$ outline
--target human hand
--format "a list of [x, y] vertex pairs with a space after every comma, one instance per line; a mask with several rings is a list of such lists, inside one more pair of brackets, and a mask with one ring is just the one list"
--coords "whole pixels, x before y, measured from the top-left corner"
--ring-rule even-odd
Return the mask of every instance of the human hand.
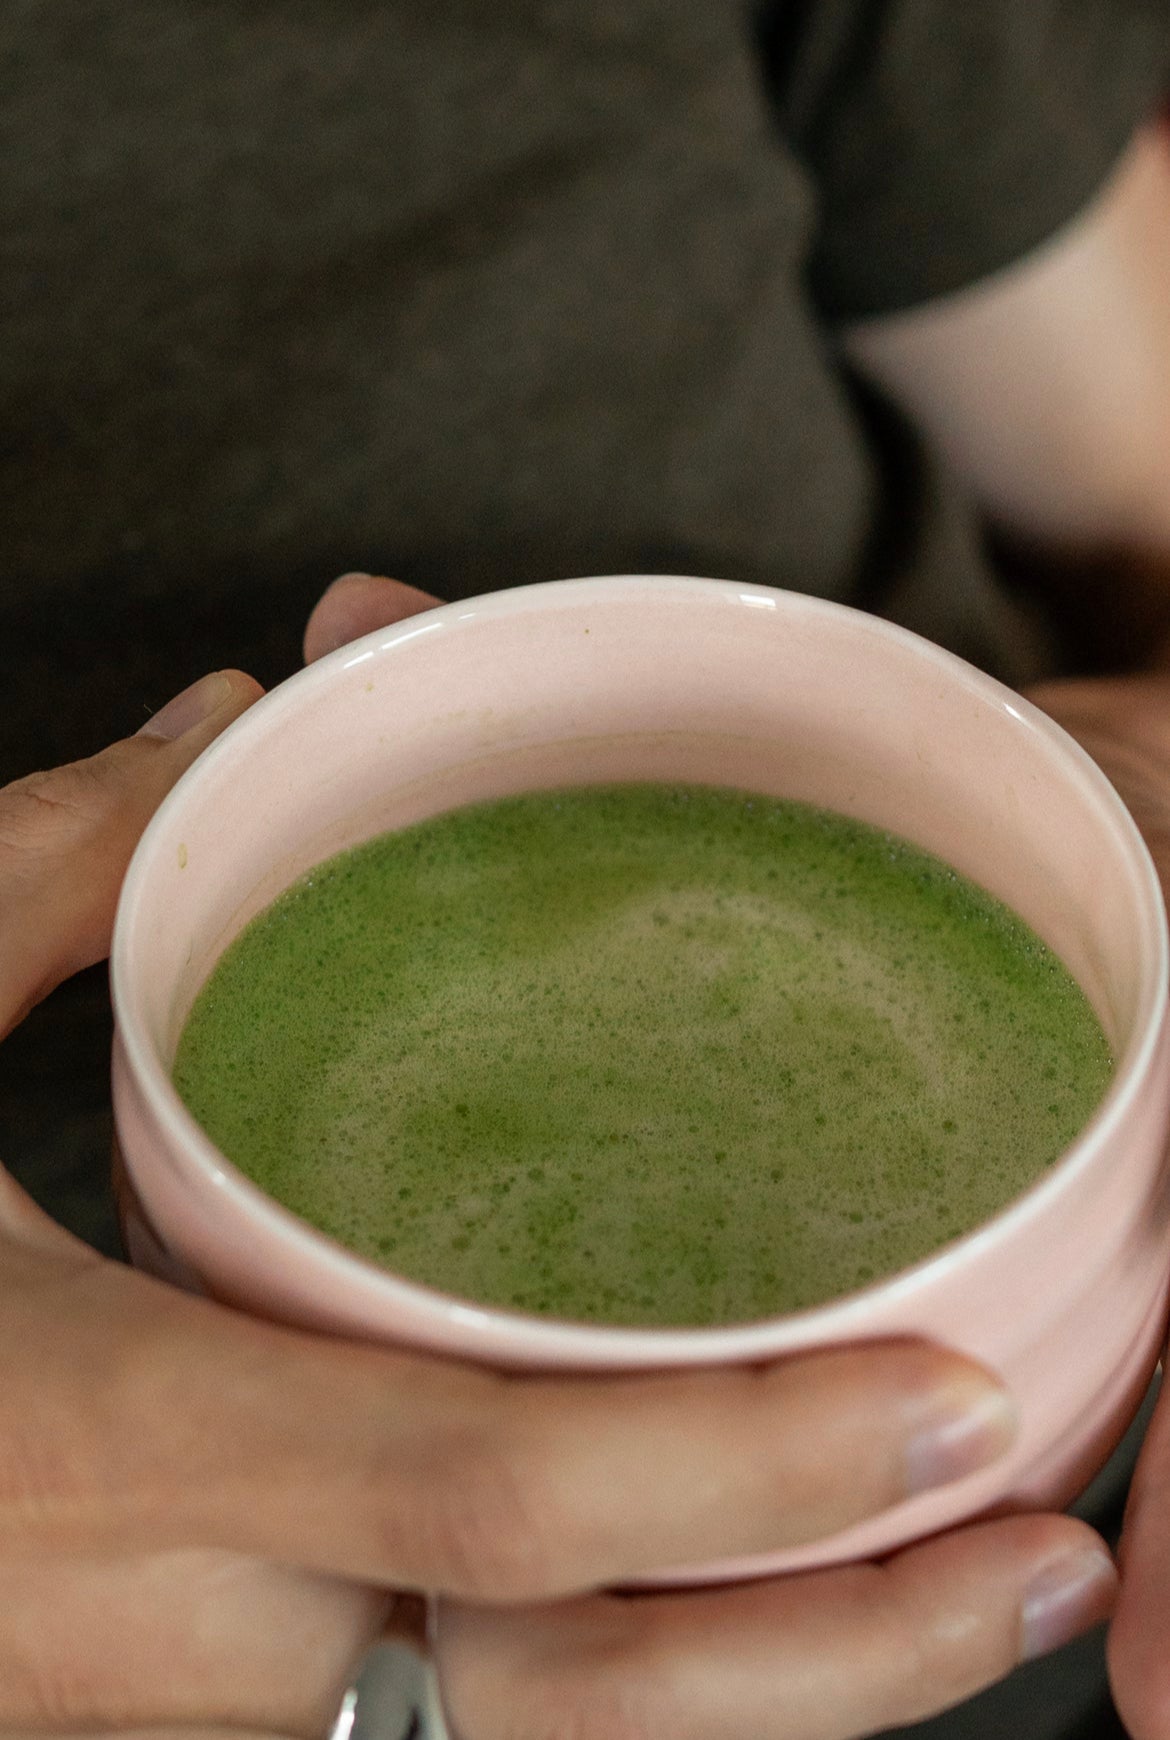
[[[1147, 1435], [1131, 1490], [1119, 1554], [1122, 1571], [1120, 1599], [1109, 1637], [1109, 1664], [1116, 1702], [1133, 1740], [1170, 1740], [1170, 1387], [1165, 1386]], [[1076, 737], [1109, 776], [1135, 818], [1150, 849], [1165, 891], [1170, 895], [1170, 674], [1153, 671], [1130, 676], [1053, 682], [1035, 688], [1029, 696]]]
[[[223, 1546], [211, 1530], [187, 1526], [181, 1513], [207, 1481], [203, 1502], [214, 1508], [216, 1483], [239, 1478], [232, 1505], [247, 1503], [246, 1474], [233, 1460], [231, 1400], [219, 1391], [214, 1359], [217, 1314], [103, 1259], [58, 1227], [0, 1169], [0, 1733], [32, 1734], [195, 1724], [259, 1726], [328, 1722], [357, 1654], [380, 1629], [386, 1604], [380, 1593]], [[30, 777], [0, 792], [0, 1035], [65, 976], [104, 956], [126, 861], [152, 810], [198, 753], [260, 694], [252, 679], [232, 671], [205, 678], [154, 717], [139, 735], [73, 767]], [[240, 1384], [245, 1347], [230, 1356], [223, 1382]]]

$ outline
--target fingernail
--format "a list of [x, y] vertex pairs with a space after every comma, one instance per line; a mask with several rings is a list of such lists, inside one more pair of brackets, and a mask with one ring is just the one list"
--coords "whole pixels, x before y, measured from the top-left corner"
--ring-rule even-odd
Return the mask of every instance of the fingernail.
[[1014, 1405], [1007, 1392], [988, 1382], [955, 1382], [935, 1392], [926, 1402], [905, 1448], [905, 1476], [908, 1495], [944, 1485], [978, 1470], [998, 1459], [1012, 1444], [1018, 1427]]
[[1108, 1618], [1114, 1603], [1118, 1580], [1114, 1563], [1103, 1550], [1089, 1548], [1070, 1555], [1045, 1568], [1028, 1587], [1021, 1608], [1021, 1661], [1028, 1661], [1048, 1653]]
[[215, 714], [226, 702], [232, 691], [232, 685], [224, 673], [216, 672], [202, 677], [168, 702], [141, 727], [138, 734], [170, 740], [176, 740]]

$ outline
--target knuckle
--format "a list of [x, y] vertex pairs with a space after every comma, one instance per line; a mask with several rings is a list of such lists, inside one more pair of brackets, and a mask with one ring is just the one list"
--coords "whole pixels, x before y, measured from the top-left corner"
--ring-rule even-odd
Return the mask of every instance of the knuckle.
[[103, 812], [104, 783], [92, 763], [82, 761], [59, 769], [32, 773], [0, 791], [0, 847], [19, 853], [71, 841], [94, 826]]
[[[779, 1365], [759, 1376], [771, 1412], [783, 1414], [787, 1421], [782, 1482], [775, 1485], [770, 1464], [760, 1462], [765, 1491], [770, 1479], [782, 1508], [779, 1520], [796, 1541], [817, 1539], [881, 1511], [905, 1497], [902, 1409], [898, 1393], [906, 1378], [887, 1349], [835, 1350]], [[775, 1433], [761, 1434], [761, 1442], [771, 1445]]]
[[662, 1735], [690, 1732], [671, 1665], [672, 1646], [659, 1647], [660, 1623], [636, 1612], [621, 1612], [587, 1640], [580, 1638], [575, 1660], [567, 1671], [561, 1659], [545, 1660], [544, 1671], [526, 1676], [530, 1702], [522, 1728], [527, 1740], [529, 1727], [535, 1740], [661, 1740]]
[[95, 1690], [84, 1662], [72, 1650], [38, 1650], [34, 1656], [5, 1662], [4, 1704], [7, 1718], [37, 1729], [66, 1733], [83, 1731], [92, 1725], [96, 1705]]
[[910, 1701], [914, 1715], [921, 1709], [924, 1715], [949, 1702], [949, 1682], [958, 1676], [945, 1671], [948, 1664], [939, 1659], [940, 1653], [935, 1637], [927, 1627], [916, 1602], [907, 1599], [896, 1576], [885, 1579], [885, 1600], [883, 1612], [883, 1641], [887, 1661], [898, 1664], [897, 1679], [901, 1687], [900, 1698]]
[[550, 1733], [558, 1740], [660, 1740], [664, 1733], [681, 1733], [686, 1726], [677, 1699], [669, 1690], [672, 1677], [665, 1663], [645, 1660], [645, 1650], [650, 1641], [635, 1623], [605, 1646], [587, 1650], [572, 1683], [549, 1688]]
[[[488, 1740], [662, 1740], [663, 1735], [680, 1733], [678, 1707], [671, 1709], [660, 1699], [654, 1711], [631, 1679], [623, 1677], [608, 1680], [593, 1673], [586, 1682], [579, 1672], [567, 1680], [552, 1663], [547, 1672], [533, 1671], [530, 1663], [523, 1681], [493, 1686], [488, 1697], [477, 1700], [473, 1707], [478, 1731]], [[462, 1701], [457, 1694], [450, 1702], [458, 1722]]]
[[448, 1609], [439, 1627], [438, 1658], [445, 1698], [458, 1732], [472, 1725], [483, 1740], [653, 1740], [696, 1733], [694, 1703], [686, 1697], [687, 1670], [679, 1671], [680, 1644], [675, 1615], [664, 1613], [657, 1604], [590, 1595], [549, 1609], [539, 1604], [515, 1613], [489, 1607], [472, 1610]]
[[615, 1688], [600, 1692], [592, 1690], [585, 1694], [570, 1708], [549, 1708], [530, 1715], [523, 1731], [523, 1740], [660, 1740], [665, 1730], [659, 1725], [653, 1725], [625, 1693]]
[[18, 1546], [31, 1541], [41, 1548], [67, 1543], [76, 1519], [90, 1495], [85, 1481], [79, 1482], [77, 1463], [58, 1433], [43, 1431], [34, 1417], [21, 1426], [11, 1425], [0, 1442], [0, 1537]]
[[905, 1723], [946, 1709], [1002, 1677], [1017, 1664], [1009, 1634], [1012, 1629], [996, 1626], [995, 1613], [937, 1599], [937, 1590], [923, 1585], [912, 1560], [895, 1560], [873, 1568], [882, 1584], [876, 1609], [881, 1613], [882, 1657], [893, 1667], [898, 1707], [894, 1719]]
[[[404, 1527], [413, 1540], [406, 1552], [426, 1579], [442, 1578], [448, 1593], [470, 1600], [513, 1602], [540, 1598], [557, 1588], [557, 1532], [551, 1506], [542, 1494], [539, 1475], [500, 1444], [470, 1431], [459, 1440], [448, 1440], [440, 1459], [432, 1459], [422, 1474]], [[403, 1558], [401, 1513], [396, 1520], [392, 1556]]]
[[19, 1304], [9, 1299], [9, 1334], [0, 1358], [0, 1384], [6, 1397], [0, 1433], [0, 1543], [33, 1544], [39, 1548], [78, 1547], [108, 1534], [139, 1496], [137, 1443], [152, 1444], [152, 1434], [139, 1430], [144, 1410], [135, 1411], [121, 1379], [128, 1338], [116, 1308], [124, 1271], [113, 1265], [90, 1263], [62, 1265], [55, 1256], [51, 1267], [35, 1260], [24, 1271], [33, 1284]]

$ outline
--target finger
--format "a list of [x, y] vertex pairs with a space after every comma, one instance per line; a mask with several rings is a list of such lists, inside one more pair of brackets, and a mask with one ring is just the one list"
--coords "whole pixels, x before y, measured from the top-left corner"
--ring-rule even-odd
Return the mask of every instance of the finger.
[[64, 977], [101, 958], [107, 950], [117, 896], [129, 857], [147, 821], [167, 791], [204, 748], [260, 695], [259, 686], [240, 672], [210, 674], [170, 702], [136, 735], [87, 760], [22, 779], [0, 791], [0, 1036]]
[[1170, 889], [1170, 677], [1164, 674], [1137, 674], [1120, 678], [1095, 678], [1054, 681], [1029, 691], [1030, 698], [1075, 737], [1111, 780], [1135, 819], [1152, 854], [1164, 887]]
[[1133, 1740], [1167, 1740], [1170, 1735], [1170, 1472], [1170, 1392], [1165, 1384], [1147, 1434], [1131, 1487], [1119, 1557], [1122, 1569], [1122, 1584], [1117, 1614], [1108, 1639], [1109, 1665], [1115, 1700]]
[[[111, 1729], [85, 1729], [72, 1732], [58, 1730], [53, 1733], [52, 1740], [301, 1740], [300, 1735], [283, 1736], [271, 1730], [231, 1728], [205, 1725], [185, 1725], [175, 1723], [164, 1726]], [[46, 1740], [44, 1730], [24, 1729], [0, 1730], [0, 1740]]]
[[326, 1732], [366, 1652], [379, 1634], [392, 1601], [385, 1594], [228, 1554], [185, 1552], [138, 1558], [0, 1563], [0, 1732], [52, 1733], [211, 1725], [282, 1733], [314, 1740]]
[[399, 581], [357, 573], [342, 575], [328, 588], [310, 615], [304, 635], [304, 656], [306, 665], [375, 629], [388, 626], [432, 608], [440, 602], [437, 598]]
[[1117, 1580], [1104, 1546], [1084, 1525], [1054, 1516], [988, 1523], [932, 1541], [888, 1561], [726, 1589], [627, 1600], [596, 1596], [558, 1607], [443, 1608], [438, 1623], [438, 1663], [447, 1706], [458, 1740], [536, 1740], [551, 1733], [571, 1733], [575, 1740], [636, 1740], [659, 1735], [685, 1740], [840, 1740], [920, 1720], [998, 1680], [1027, 1656], [1043, 1652], [1109, 1615]]
[[187, 1296], [111, 1264], [13, 1294], [0, 1280], [0, 1305], [9, 1329], [0, 1348], [0, 1551], [137, 1550], [186, 1545], [223, 1546], [375, 1582], [505, 1601], [560, 1595], [667, 1566], [774, 1549], [819, 1537], [994, 1458], [1012, 1438], [1013, 1414], [1002, 1392], [979, 1368], [923, 1344], [890, 1344], [810, 1356], [768, 1368], [630, 1378], [519, 1378], [283, 1329]]

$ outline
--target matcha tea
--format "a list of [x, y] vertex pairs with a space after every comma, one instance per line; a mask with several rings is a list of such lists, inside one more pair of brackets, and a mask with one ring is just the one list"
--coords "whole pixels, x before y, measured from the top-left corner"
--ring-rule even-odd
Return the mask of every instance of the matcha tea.
[[572, 1318], [629, 1324], [694, 1325], [744, 1320], [817, 1303], [912, 1262], [996, 1212], [1057, 1158], [1100, 1101], [1112, 1067], [1103, 1033], [1070, 974], [1014, 914], [936, 860], [884, 833], [803, 805], [707, 787], [626, 785], [537, 793], [455, 811], [370, 842], [315, 869], [258, 917], [229, 948], [197, 999], [179, 1046], [174, 1078], [182, 1097], [222, 1151], [272, 1195], [343, 1243], [405, 1275], [475, 1300]]

